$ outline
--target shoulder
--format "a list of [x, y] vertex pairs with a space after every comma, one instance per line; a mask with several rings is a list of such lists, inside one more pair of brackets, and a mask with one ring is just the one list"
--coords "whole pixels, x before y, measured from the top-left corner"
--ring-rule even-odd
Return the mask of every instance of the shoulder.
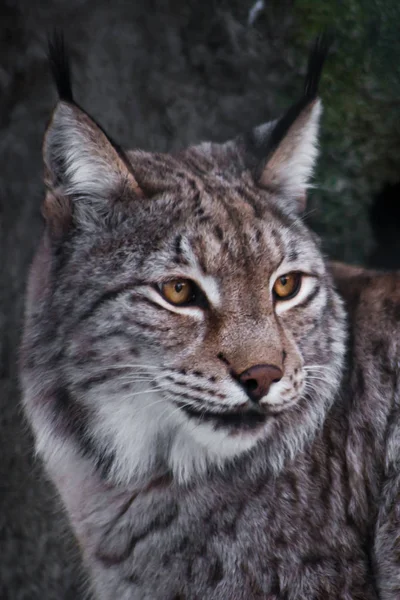
[[374, 337], [378, 336], [391, 337], [394, 343], [399, 343], [400, 325], [400, 272], [383, 272], [366, 269], [334, 262], [330, 264], [331, 270], [336, 286], [345, 303], [350, 321], [350, 325]]
[[381, 450], [387, 442], [392, 421], [400, 422], [400, 399], [399, 395], [400, 369], [400, 272], [382, 272], [344, 265], [339, 263], [331, 263], [331, 270], [337, 289], [342, 297], [347, 308], [349, 337], [348, 344], [346, 389], [350, 393], [346, 396], [352, 415], [356, 414], [358, 426], [362, 425], [362, 438], [370, 440], [376, 456], [381, 456]]
[[382, 414], [394, 407], [393, 403], [398, 404], [397, 392], [400, 378], [400, 273], [379, 272], [332, 262], [331, 268], [336, 286], [344, 301], [347, 309], [349, 337], [348, 348], [348, 365], [352, 378], [353, 391], [358, 390], [363, 398], [363, 402], [368, 404], [368, 397], [376, 413], [382, 401], [385, 407], [381, 406]]

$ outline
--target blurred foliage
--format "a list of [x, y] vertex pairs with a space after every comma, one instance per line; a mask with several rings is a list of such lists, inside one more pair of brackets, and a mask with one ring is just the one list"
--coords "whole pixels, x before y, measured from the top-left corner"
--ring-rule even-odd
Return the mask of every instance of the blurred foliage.
[[[400, 0], [299, 0], [292, 4], [293, 23], [290, 34], [293, 58], [300, 70], [305, 63], [311, 40], [324, 29], [332, 30], [335, 40], [322, 78], [321, 91], [324, 107], [321, 142], [321, 155], [316, 177], [317, 188], [310, 192], [310, 219], [314, 227], [324, 237], [327, 252], [332, 256], [351, 262], [366, 263], [371, 250], [372, 240], [369, 219], [369, 209], [373, 197], [389, 182], [394, 183], [400, 180]], [[271, 4], [267, 2], [265, 7], [266, 15]], [[273, 4], [279, 5], [280, 0], [274, 0]]]

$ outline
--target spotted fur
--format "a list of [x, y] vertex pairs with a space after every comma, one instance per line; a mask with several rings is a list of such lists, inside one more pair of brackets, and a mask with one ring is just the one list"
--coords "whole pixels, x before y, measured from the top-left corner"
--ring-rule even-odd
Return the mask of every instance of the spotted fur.
[[[344, 271], [336, 266], [337, 278], [349, 296], [350, 337], [347, 330], [344, 305], [315, 235], [307, 227], [300, 213], [315, 160], [320, 103], [315, 94], [326, 48], [320, 42], [313, 50], [303, 99], [279, 121], [256, 128], [251, 134], [223, 144], [203, 143], [172, 156], [134, 151], [123, 153], [74, 101], [64, 46], [54, 45], [52, 62], [61, 97], [46, 133], [44, 148], [46, 195], [44, 210], [47, 226], [30, 273], [21, 360], [25, 410], [35, 433], [37, 450], [60, 493], [80, 543], [91, 576], [94, 598], [130, 600], [237, 599], [395, 599], [400, 592], [400, 579], [396, 570], [397, 524], [392, 505], [398, 494], [397, 349], [395, 338], [384, 342], [369, 315], [375, 311], [386, 325], [397, 323], [399, 312], [393, 279]], [[238, 375], [259, 364], [278, 367], [284, 375], [254, 405]], [[159, 291], [163, 281], [183, 277], [197, 282], [202, 301], [182, 307], [170, 305]], [[273, 297], [273, 284], [280, 276], [292, 272], [304, 273], [299, 293], [285, 302]]]

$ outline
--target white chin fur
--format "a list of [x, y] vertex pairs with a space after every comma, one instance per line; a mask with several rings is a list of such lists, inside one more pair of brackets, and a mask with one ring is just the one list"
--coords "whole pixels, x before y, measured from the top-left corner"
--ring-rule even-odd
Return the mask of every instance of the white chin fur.
[[97, 402], [97, 414], [92, 426], [93, 438], [102, 441], [101, 445], [108, 451], [114, 451], [116, 458], [110, 474], [112, 479], [118, 483], [125, 484], [148, 478], [160, 465], [160, 457], [163, 464], [170, 469], [175, 477], [182, 482], [203, 474], [211, 466], [222, 467], [226, 461], [245, 452], [255, 445], [262, 434], [262, 429], [229, 435], [229, 430], [214, 430], [211, 423], [197, 423], [156, 392], [135, 397], [133, 404], [130, 394], [113, 399], [110, 394], [106, 402]]
[[181, 427], [174, 438], [169, 457], [169, 464], [172, 471], [180, 482], [189, 481], [192, 477], [204, 474], [208, 467], [212, 466], [222, 468], [226, 461], [240, 455], [254, 447], [262, 435], [263, 429], [230, 435], [228, 430], [214, 430], [213, 425], [205, 423], [197, 425], [189, 421]]

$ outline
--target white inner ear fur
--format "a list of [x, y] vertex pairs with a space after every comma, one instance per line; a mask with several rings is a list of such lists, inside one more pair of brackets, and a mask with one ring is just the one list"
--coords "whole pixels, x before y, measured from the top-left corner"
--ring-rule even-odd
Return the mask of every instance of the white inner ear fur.
[[64, 168], [63, 178], [65, 182], [63, 189], [64, 193], [82, 197], [86, 196], [104, 198], [113, 188], [117, 184], [119, 173], [114, 170], [110, 159], [117, 158], [116, 153], [101, 130], [94, 124], [92, 129], [89, 123], [89, 118], [82, 113], [85, 120], [81, 121], [77, 116], [77, 109], [61, 101], [56, 108], [46, 136], [45, 145], [45, 157], [48, 166], [52, 171], [52, 165], [60, 161]]
[[309, 180], [312, 175], [318, 152], [318, 136], [319, 122], [322, 111], [321, 101], [317, 98], [310, 107], [306, 107], [294, 123], [267, 163], [261, 175], [260, 181], [261, 185], [277, 187], [279, 192], [291, 197], [304, 197], [306, 190], [309, 186]]

